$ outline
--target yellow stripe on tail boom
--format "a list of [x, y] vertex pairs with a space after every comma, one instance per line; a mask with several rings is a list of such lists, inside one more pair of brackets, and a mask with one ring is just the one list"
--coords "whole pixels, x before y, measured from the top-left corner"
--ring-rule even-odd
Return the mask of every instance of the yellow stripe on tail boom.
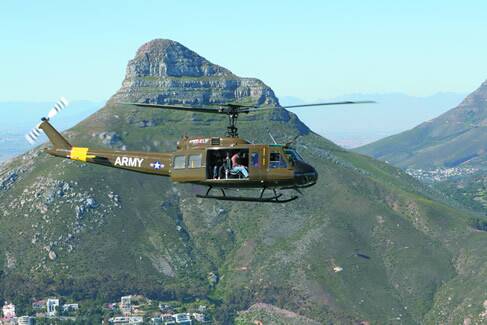
[[93, 155], [88, 155], [88, 148], [80, 147], [72, 147], [71, 149], [69, 158], [72, 160], [76, 160], [84, 162], [86, 162], [89, 157], [91, 159], [97, 157]]

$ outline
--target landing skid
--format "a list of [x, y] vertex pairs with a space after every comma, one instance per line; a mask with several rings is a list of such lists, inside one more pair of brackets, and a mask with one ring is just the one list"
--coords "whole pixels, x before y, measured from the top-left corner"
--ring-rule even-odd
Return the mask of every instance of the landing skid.
[[281, 189], [301, 189], [308, 188], [315, 185], [317, 183], [315, 182], [305, 185], [298, 185], [286, 187], [282, 187]]
[[274, 196], [268, 197], [264, 197], [265, 188], [262, 189], [260, 197], [231, 196], [227, 195], [223, 189], [220, 189], [223, 195], [209, 195], [210, 191], [214, 188], [210, 187], [209, 188], [205, 195], [196, 195], [196, 197], [200, 198], [221, 200], [226, 201], [235, 201], [248, 202], [271, 203], [285, 203], [293, 201], [299, 198], [298, 196], [294, 196], [290, 198], [286, 199], [281, 199], [283, 193], [277, 193], [275, 189], [273, 189]]

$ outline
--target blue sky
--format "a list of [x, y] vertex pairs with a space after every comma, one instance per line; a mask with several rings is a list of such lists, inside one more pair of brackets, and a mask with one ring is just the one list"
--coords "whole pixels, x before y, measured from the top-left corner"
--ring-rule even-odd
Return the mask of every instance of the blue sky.
[[258, 77], [269, 85], [281, 96], [294, 96], [309, 100], [333, 97], [353, 93], [401, 92], [418, 96], [430, 95], [439, 91], [470, 92], [487, 78], [486, 64], [487, 50], [485, 35], [487, 28], [487, 2], [483, 1], [272, 1], [52, 1], [19, 1], [1, 0], [0, 5], [0, 40], [1, 48], [0, 101], [15, 100], [54, 100], [63, 95], [71, 99], [105, 100], [118, 89], [124, 76], [126, 64], [141, 44], [154, 38], [168, 38], [176, 40], [210, 60], [228, 68], [238, 75]]

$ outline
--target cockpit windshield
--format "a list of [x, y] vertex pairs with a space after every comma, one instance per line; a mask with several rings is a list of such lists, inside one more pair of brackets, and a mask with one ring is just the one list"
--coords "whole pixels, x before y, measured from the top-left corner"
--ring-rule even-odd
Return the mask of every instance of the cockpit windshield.
[[288, 148], [284, 150], [285, 154], [293, 161], [304, 161], [304, 160], [295, 149], [292, 149]]

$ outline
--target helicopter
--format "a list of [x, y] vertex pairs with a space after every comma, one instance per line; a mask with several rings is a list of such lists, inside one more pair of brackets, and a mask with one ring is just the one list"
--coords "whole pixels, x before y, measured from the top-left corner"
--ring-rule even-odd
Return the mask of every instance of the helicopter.
[[[294, 195], [283, 199], [283, 190], [293, 190], [300, 194], [302, 189], [308, 188], [316, 184], [318, 177], [317, 170], [303, 159], [291, 143], [283, 144], [268, 144], [254, 144], [238, 136], [237, 120], [240, 114], [249, 114], [253, 112], [277, 108], [273, 107], [227, 103], [211, 106], [194, 106], [155, 104], [147, 102], [127, 103], [118, 103], [125, 105], [133, 105], [140, 107], [224, 115], [228, 117], [227, 131], [225, 136], [204, 137], [193, 137], [183, 136], [177, 143], [177, 149], [173, 152], [162, 152], [123, 151], [73, 146], [51, 125], [50, 120], [68, 105], [68, 100], [61, 98], [35, 128], [25, 136], [32, 145], [43, 130], [53, 146], [44, 149], [48, 154], [58, 157], [146, 174], [169, 177], [173, 182], [208, 186], [206, 193], [195, 195], [200, 198], [233, 201], [280, 203], [285, 203], [296, 200], [300, 196]], [[373, 103], [373, 101], [341, 101], [299, 105], [279, 106], [285, 109], [290, 108]], [[259, 196], [246, 196], [228, 195], [226, 189], [260, 189]], [[212, 194], [213, 189], [220, 194]], [[266, 195], [266, 191], [271, 191], [271, 195]]]

